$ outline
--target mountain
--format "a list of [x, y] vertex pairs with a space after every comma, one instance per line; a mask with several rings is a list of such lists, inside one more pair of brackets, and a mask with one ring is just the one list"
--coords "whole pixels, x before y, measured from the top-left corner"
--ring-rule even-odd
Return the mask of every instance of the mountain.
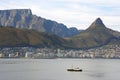
[[34, 31], [36, 30], [21, 29], [6, 27], [1, 27], [0, 30], [0, 47], [12, 47], [21, 46], [25, 47], [26, 46], [41, 47], [48, 47], [53, 48], [51, 47], [56, 48], [62, 48], [66, 47], [64, 45], [66, 41], [62, 38], [55, 35], [47, 34], [42, 32]]
[[[36, 30], [30, 29], [26, 28], [28, 29], [23, 29], [10, 27], [6, 27], [4, 26], [0, 27], [0, 47], [14, 47], [19, 46], [23, 47], [27, 46], [38, 47], [43, 47], [56, 48], [79, 49], [85, 49], [97, 47], [102, 46], [108, 44], [120, 44], [120, 32], [115, 31], [106, 27], [100, 18], [97, 18], [90, 26], [89, 28], [83, 31], [79, 34], [72, 37], [70, 37], [62, 38], [56, 35], [52, 34], [44, 33], [45, 32], [40, 32]], [[76, 32], [76, 28], [73, 28], [69, 30], [73, 31], [71, 32]]]
[[71, 43], [70, 45], [74, 45], [74, 47], [79, 48], [89, 48], [101, 46], [107, 44], [108, 44], [113, 41], [115, 40], [120, 41], [118, 38], [119, 36], [120, 38], [120, 33], [112, 30], [106, 27], [100, 18], [97, 18], [89, 27], [89, 28], [83, 31], [79, 34], [71, 38], [66, 39], [70, 41], [68, 42], [72, 42]]
[[32, 11], [29, 9], [13, 9], [9, 10], [0, 10], [0, 26], [10, 26], [15, 28], [34, 29], [40, 32], [46, 32], [51, 34], [55, 34], [62, 37], [67, 37], [75, 35], [79, 33], [80, 31], [74, 28], [67, 28], [67, 26], [61, 23], [55, 22], [57, 21], [48, 20], [46, 19], [32, 14]]

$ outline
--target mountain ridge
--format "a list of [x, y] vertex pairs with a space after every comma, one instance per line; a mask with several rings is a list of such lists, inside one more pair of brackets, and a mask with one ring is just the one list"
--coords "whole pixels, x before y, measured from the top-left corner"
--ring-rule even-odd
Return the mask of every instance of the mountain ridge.
[[[120, 43], [120, 32], [115, 31], [106, 27], [103, 22], [100, 18], [98, 18], [85, 30], [81, 32], [75, 28], [67, 28], [67, 26], [61, 23], [55, 22], [57, 21], [48, 20], [46, 19], [32, 14], [32, 11], [29, 9], [15, 9], [13, 10], [0, 10], [0, 26], [2, 26], [0, 30], [1, 34], [0, 35], [0, 46], [29, 46], [48, 47], [58, 47], [76, 49], [85, 49], [97, 47], [102, 46], [108, 44], [113, 44]], [[6, 29], [4, 31], [4, 28], [8, 28]], [[67, 37], [65, 38], [60, 38], [62, 37]], [[9, 27], [14, 27], [12, 28]], [[45, 32], [47, 33], [44, 33]], [[59, 36], [61, 37], [58, 37]], [[73, 37], [70, 37], [71, 36]]]
[[61, 23], [55, 22], [57, 21], [48, 20], [39, 16], [33, 15], [31, 9], [10, 9], [8, 10], [0, 10], [0, 26], [11, 26], [16, 28], [20, 28], [24, 29], [22, 28], [30, 29], [34, 29], [40, 32], [45, 32], [55, 34], [62, 37], [67, 37], [75, 35], [79, 33], [80, 32], [77, 28], [75, 32], [73, 31], [72, 30], [72, 29], [67, 28], [67, 26]]

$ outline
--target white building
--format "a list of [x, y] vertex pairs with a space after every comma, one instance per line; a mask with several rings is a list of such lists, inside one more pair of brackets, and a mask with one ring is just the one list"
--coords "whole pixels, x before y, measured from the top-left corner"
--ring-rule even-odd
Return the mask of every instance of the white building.
[[26, 52], [25, 54], [25, 58], [31, 58], [32, 56], [32, 52]]
[[0, 58], [4, 57], [4, 54], [0, 53]]

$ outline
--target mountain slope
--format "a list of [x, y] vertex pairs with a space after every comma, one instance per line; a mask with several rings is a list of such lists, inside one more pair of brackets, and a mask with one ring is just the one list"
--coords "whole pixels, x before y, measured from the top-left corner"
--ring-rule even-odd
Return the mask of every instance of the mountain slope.
[[118, 38], [112, 33], [113, 32], [109, 30], [111, 29], [109, 29], [105, 26], [100, 18], [97, 18], [90, 26], [90, 27], [79, 34], [67, 40], [71, 41], [71, 45], [74, 45], [74, 47], [79, 48], [90, 48], [104, 45], [109, 43], [111, 40], [116, 39]]
[[76, 31], [72, 31], [75, 29], [71, 28], [72, 29], [66, 28], [68, 27], [63, 24], [55, 22], [57, 21], [48, 20], [38, 16], [32, 14], [32, 11], [29, 9], [12, 9], [10, 10], [0, 10], [0, 26], [11, 26], [15, 28], [19, 28], [30, 29], [34, 29], [40, 32], [45, 32], [55, 34], [62, 37], [66, 37], [75, 35], [79, 33], [79, 30], [76, 29]]
[[8, 47], [21, 46], [25, 46], [23, 47], [27, 46], [42, 47], [49, 47], [53, 48], [51, 47], [58, 48], [64, 48], [64, 46], [65, 40], [55, 35], [49, 35], [45, 33], [41, 33], [34, 30], [19, 29], [13, 28], [8, 28], [2, 27], [4, 28], [0, 28], [0, 47]]

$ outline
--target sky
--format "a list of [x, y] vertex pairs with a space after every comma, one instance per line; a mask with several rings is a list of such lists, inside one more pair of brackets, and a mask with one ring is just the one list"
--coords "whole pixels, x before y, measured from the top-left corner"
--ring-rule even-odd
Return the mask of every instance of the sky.
[[57, 23], [62, 23], [66, 25], [68, 28], [71, 27], [75, 27], [79, 29], [84, 29], [88, 28], [93, 21], [97, 18], [101, 18], [103, 22], [106, 26], [106, 27], [110, 28], [114, 30], [120, 31], [120, 1], [118, 0], [0, 0], [0, 10], [13, 9], [30, 9], [32, 10], [32, 14], [48, 19], [55, 21], [59, 22]]

